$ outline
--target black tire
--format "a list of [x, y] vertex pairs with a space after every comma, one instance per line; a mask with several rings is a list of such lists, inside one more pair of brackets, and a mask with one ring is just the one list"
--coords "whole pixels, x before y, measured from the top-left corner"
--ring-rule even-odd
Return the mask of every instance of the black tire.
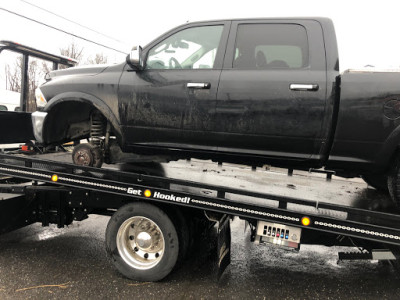
[[73, 163], [77, 165], [94, 167], [99, 168], [102, 166], [103, 162], [103, 154], [101, 149], [100, 148], [89, 143], [84, 143], [86, 144], [80, 144], [75, 146], [74, 149], [72, 153], [72, 157]]
[[389, 193], [392, 199], [397, 206], [398, 207], [400, 207], [400, 168], [399, 159], [396, 159], [394, 166], [390, 173], [388, 177], [388, 187]]
[[[176, 264], [179, 251], [179, 242], [177, 232], [173, 223], [166, 213], [156, 206], [147, 203], [135, 202], [122, 206], [111, 218], [107, 226], [105, 239], [107, 253], [115, 266], [123, 275], [133, 280], [146, 281], [158, 281], [166, 277], [172, 270]], [[141, 236], [146, 236], [146, 234], [150, 236], [151, 243], [147, 237], [142, 239]], [[144, 252], [148, 252], [148, 257], [146, 257]], [[157, 247], [153, 252], [153, 247]]]
[[362, 179], [370, 186], [371, 186], [380, 191], [388, 193], [388, 176], [383, 174], [364, 174], [366, 175], [362, 175]]
[[179, 267], [185, 260], [187, 256], [190, 244], [190, 234], [189, 229], [188, 222], [184, 215], [184, 212], [180, 209], [175, 208], [171, 208], [166, 211], [174, 224], [175, 228], [180, 228], [177, 232], [179, 240], [179, 253], [177, 261], [177, 267]]

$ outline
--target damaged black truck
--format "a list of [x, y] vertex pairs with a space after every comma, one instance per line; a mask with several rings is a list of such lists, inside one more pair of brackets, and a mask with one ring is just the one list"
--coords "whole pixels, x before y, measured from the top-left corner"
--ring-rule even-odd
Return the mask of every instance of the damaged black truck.
[[36, 91], [38, 111], [32, 114], [35, 137], [38, 143], [49, 145], [88, 138], [90, 143], [77, 145], [73, 155], [74, 162], [82, 165], [101, 166], [102, 162], [113, 163], [124, 159], [165, 160], [196, 158], [253, 165], [267, 164], [292, 169], [324, 168], [344, 177], [360, 176], [374, 187], [390, 191], [392, 197], [399, 205], [400, 193], [400, 165], [399, 161], [400, 123], [400, 73], [393, 72], [352, 70], [340, 74], [337, 44], [333, 23], [327, 18], [253, 19], [211, 21], [185, 24], [166, 33], [143, 48], [136, 46], [123, 64], [78, 68], [50, 72], [46, 77], [46, 82]]

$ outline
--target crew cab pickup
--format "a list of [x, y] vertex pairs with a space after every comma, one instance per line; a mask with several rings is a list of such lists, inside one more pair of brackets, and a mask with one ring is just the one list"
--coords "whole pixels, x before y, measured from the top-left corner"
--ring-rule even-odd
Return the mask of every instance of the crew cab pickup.
[[76, 163], [100, 166], [103, 159], [113, 163], [111, 148], [118, 146], [122, 153], [133, 153], [153, 157], [162, 156], [168, 159], [197, 158], [254, 165], [266, 164], [295, 169], [324, 168], [335, 171], [337, 175], [346, 177], [361, 176], [371, 185], [391, 192], [396, 202], [400, 197], [400, 183], [398, 156], [400, 137], [400, 73], [375, 71], [346, 71], [340, 75], [336, 37], [332, 21], [326, 18], [288, 18], [284, 19], [252, 19], [228, 20], [188, 23], [169, 31], [144, 47], [135, 47], [123, 64], [77, 68], [50, 72], [37, 92], [38, 111], [32, 114], [35, 137], [38, 142], [47, 145], [90, 137], [91, 143], [78, 145], [72, 156]]

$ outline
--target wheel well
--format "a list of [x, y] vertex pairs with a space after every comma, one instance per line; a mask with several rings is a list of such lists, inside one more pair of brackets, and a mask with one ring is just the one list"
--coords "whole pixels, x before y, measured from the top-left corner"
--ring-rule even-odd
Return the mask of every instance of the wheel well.
[[91, 115], [95, 113], [101, 114], [104, 118], [106, 120], [105, 116], [96, 108], [91, 103], [78, 101], [63, 101], [50, 110], [46, 121], [43, 134], [44, 140], [47, 143], [59, 143], [88, 138], [90, 134]]

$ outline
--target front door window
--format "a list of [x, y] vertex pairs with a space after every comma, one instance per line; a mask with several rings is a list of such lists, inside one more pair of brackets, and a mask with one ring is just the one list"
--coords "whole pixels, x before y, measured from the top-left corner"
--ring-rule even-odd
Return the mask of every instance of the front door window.
[[215, 26], [205, 26], [186, 29], [178, 32], [167, 38], [152, 48], [149, 52], [146, 64], [146, 69], [213, 69], [217, 50], [219, 45], [223, 29], [223, 25], [217, 25]]

